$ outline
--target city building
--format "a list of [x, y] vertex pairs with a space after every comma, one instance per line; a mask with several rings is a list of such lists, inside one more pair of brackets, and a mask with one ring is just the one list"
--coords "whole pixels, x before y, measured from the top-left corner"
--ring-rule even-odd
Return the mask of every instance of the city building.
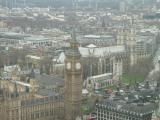
[[152, 120], [152, 115], [154, 108], [155, 107], [153, 103], [140, 104], [136, 103], [126, 103], [122, 101], [123, 102], [118, 101], [114, 101], [110, 100], [112, 101], [105, 101], [105, 102], [101, 104], [97, 104], [96, 107], [97, 116], [97, 120]]
[[66, 52], [66, 58], [65, 62], [66, 66], [65, 79], [65, 120], [75, 120], [78, 116], [81, 117], [81, 110], [82, 92], [82, 83], [83, 85], [82, 76], [82, 70], [81, 55], [79, 51], [78, 46], [79, 46], [76, 40], [75, 32], [73, 32], [72, 37], [73, 38], [71, 42], [71, 49]]
[[98, 92], [102, 89], [104, 89], [108, 87], [108, 86], [112, 86], [114, 83], [112, 76], [112, 73], [108, 73], [104, 74], [93, 76], [87, 78], [86, 84], [86, 88], [95, 92]]
[[[80, 54], [82, 55], [82, 59], [84, 66], [84, 73], [85, 79], [90, 76], [96, 75], [100, 75], [106, 73], [112, 73], [113, 77], [116, 78], [117, 78], [122, 75], [125, 69], [122, 69], [127, 66], [127, 63], [125, 62], [127, 57], [125, 47], [123, 46], [116, 46], [102, 47], [98, 47], [92, 44], [89, 45], [85, 47], [79, 47]], [[62, 57], [61, 61], [64, 61], [65, 57], [66, 56]], [[124, 63], [126, 64], [123, 64]]]
[[[30, 76], [26, 78], [26, 81], [12, 80], [1, 80], [1, 88], [3, 89], [1, 93], [1, 105], [3, 108], [1, 107], [1, 112], [4, 108], [3, 112], [5, 113], [4, 120], [15, 120], [19, 119], [21, 120], [44, 119], [48, 120], [53, 119], [63, 119], [64, 111], [64, 104], [62, 95], [54, 90], [52, 90], [49, 85], [48, 87], [46, 84], [50, 84], [54, 82], [54, 81], [58, 79], [56, 77], [49, 79], [48, 80], [47, 76], [43, 77], [43, 79], [39, 79], [37, 82], [37, 77], [36, 79], [33, 72], [28, 75]], [[44, 85], [44, 80], [46, 81]]]
[[120, 12], [125, 13], [126, 13], [127, 9], [127, 1], [125, 0], [121, 0], [119, 3], [119, 8]]
[[[75, 35], [73, 33], [71, 44], [71, 48], [66, 52], [65, 69], [65, 80], [60, 77], [51, 75], [41, 74], [40, 70], [36, 69], [32, 66], [32, 70], [28, 71], [23, 70], [19, 71], [13, 69], [14, 72], [11, 72], [11, 79], [7, 79], [7, 80], [3, 77], [0, 78], [0, 117], [4, 120], [54, 120], [74, 120], [77, 118], [81, 117], [81, 111], [82, 89], [82, 64], [80, 59], [81, 55], [78, 49], [78, 44], [77, 44]], [[33, 56], [26, 56], [32, 59], [37, 59], [37, 57]]]
[[94, 45], [104, 47], [116, 45], [116, 38], [115, 40], [114, 36], [108, 35], [83, 35], [85, 36], [80, 36], [78, 40], [79, 40], [79, 43], [83, 45], [94, 44]]
[[144, 58], [147, 58], [153, 55], [157, 49], [156, 35], [150, 32], [138, 31], [140, 32], [135, 31], [135, 29], [133, 28], [120, 28], [120, 30], [118, 30], [117, 37], [117, 45], [122, 45], [126, 47], [126, 52], [128, 53], [128, 57], [129, 65], [131, 66], [135, 64], [140, 60]]
[[157, 113], [157, 110], [159, 110], [159, 96], [160, 92], [159, 87], [159, 83], [158, 81], [156, 86], [149, 84], [149, 82], [147, 82], [143, 85], [144, 84], [137, 84], [134, 89], [128, 88], [126, 88], [126, 90], [119, 89], [115, 92], [110, 94], [108, 99], [105, 99], [100, 102], [99, 101], [96, 105], [96, 119], [99, 120], [152, 120], [153, 114], [153, 113]]
[[[160, 49], [158, 48], [160, 43], [160, 0], [0, 0], [0, 119], [5, 120], [94, 120], [151, 120], [160, 119], [160, 84], [156, 84], [156, 79], [159, 79], [160, 63]], [[74, 33], [70, 36], [73, 27], [76, 29], [77, 37]], [[145, 84], [145, 79], [150, 81]]]

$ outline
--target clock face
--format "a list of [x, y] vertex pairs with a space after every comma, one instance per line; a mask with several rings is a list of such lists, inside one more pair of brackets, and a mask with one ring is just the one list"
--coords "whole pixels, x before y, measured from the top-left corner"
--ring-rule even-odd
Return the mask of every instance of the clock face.
[[66, 65], [67, 69], [71, 69], [71, 63], [67, 63], [67, 67]]
[[75, 66], [77, 70], [81, 69], [81, 64], [80, 63], [76, 63], [76, 66]]

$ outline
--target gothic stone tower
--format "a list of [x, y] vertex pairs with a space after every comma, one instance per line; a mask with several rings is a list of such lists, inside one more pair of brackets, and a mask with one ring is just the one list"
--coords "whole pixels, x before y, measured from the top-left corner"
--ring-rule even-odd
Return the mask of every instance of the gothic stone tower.
[[82, 90], [82, 68], [81, 57], [80, 53], [78, 49], [78, 43], [76, 41], [76, 37], [74, 31], [72, 35], [71, 48], [66, 52], [65, 69], [65, 120], [75, 120], [77, 116], [80, 116], [81, 114], [81, 108]]

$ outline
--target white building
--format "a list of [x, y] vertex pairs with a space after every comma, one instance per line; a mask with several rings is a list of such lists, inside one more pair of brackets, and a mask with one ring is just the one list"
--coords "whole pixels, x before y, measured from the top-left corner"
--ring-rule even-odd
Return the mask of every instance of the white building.
[[108, 87], [106, 86], [111, 86], [113, 84], [112, 73], [107, 73], [103, 74], [94, 76], [88, 77], [86, 83], [86, 88], [90, 90], [94, 90], [96, 92], [101, 89], [104, 88]]

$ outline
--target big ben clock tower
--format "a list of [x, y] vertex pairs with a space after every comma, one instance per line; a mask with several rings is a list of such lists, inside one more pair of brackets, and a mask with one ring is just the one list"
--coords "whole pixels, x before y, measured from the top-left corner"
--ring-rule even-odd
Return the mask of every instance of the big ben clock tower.
[[75, 120], [77, 116], [80, 116], [81, 114], [81, 108], [82, 90], [82, 70], [81, 59], [81, 55], [78, 49], [78, 44], [76, 40], [75, 32], [73, 32], [72, 37], [71, 43], [70, 44], [71, 46], [69, 50], [65, 53], [66, 57], [65, 64], [65, 120]]

